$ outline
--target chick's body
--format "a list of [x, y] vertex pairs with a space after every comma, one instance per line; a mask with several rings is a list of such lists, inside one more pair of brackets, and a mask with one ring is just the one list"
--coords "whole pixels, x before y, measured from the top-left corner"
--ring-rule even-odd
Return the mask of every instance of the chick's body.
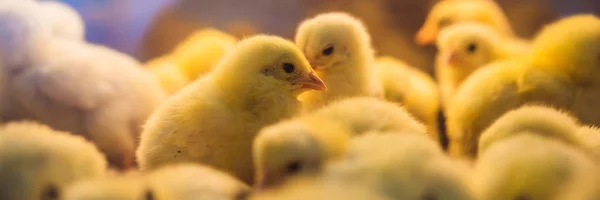
[[54, 128], [83, 136], [97, 144], [113, 165], [124, 168], [131, 167], [134, 162], [134, 153], [141, 127], [154, 108], [163, 100], [164, 94], [150, 74], [140, 69], [140, 64], [132, 58], [104, 47], [89, 44], [76, 40], [56, 37], [39, 25], [39, 19], [25, 11], [17, 11], [1, 10], [0, 13], [3, 17], [0, 23], [11, 28], [1, 30], [9, 39], [0, 46], [0, 57], [5, 90], [9, 95], [9, 103], [20, 117], [41, 122]]
[[440, 85], [440, 89], [442, 93], [442, 97], [445, 107], [447, 107], [452, 98], [465, 79], [478, 69], [486, 65], [495, 61], [521, 56], [528, 53], [530, 49], [530, 45], [528, 42], [503, 36], [486, 25], [470, 22], [466, 22], [446, 27], [440, 34], [437, 41], [438, 54], [436, 60], [435, 70], [437, 79]]
[[450, 140], [450, 153], [457, 156], [474, 157], [477, 152], [477, 142], [482, 131], [506, 112], [526, 104], [536, 103], [560, 109], [573, 114], [584, 124], [600, 124], [600, 112], [596, 112], [600, 107], [600, 81], [596, 78], [600, 72], [597, 68], [599, 64], [600, 47], [600, 20], [594, 16], [584, 15], [580, 15], [567, 18], [548, 26], [536, 39], [533, 45], [531, 54], [527, 56], [498, 62], [481, 69], [467, 79], [451, 103], [448, 114], [448, 129]]
[[440, 110], [440, 100], [439, 91], [437, 85], [431, 77], [425, 73], [414, 68], [401, 61], [391, 57], [381, 57], [376, 60], [377, 67], [378, 66], [384, 89], [385, 99], [392, 102], [397, 102], [404, 106], [406, 110], [426, 125], [429, 135], [437, 141], [440, 139], [439, 134], [438, 114]]
[[24, 200], [55, 199], [60, 197], [60, 191], [64, 190], [70, 184], [81, 179], [100, 177], [106, 174], [107, 164], [104, 157], [95, 146], [79, 136], [74, 136], [64, 132], [55, 131], [46, 126], [30, 122], [20, 122], [16, 123], [9, 123], [0, 128], [0, 183], [0, 199], [7, 200]]
[[344, 13], [329, 13], [316, 16], [303, 22], [298, 28], [296, 38], [296, 45], [302, 49], [305, 55], [317, 73], [325, 82], [328, 86], [328, 91], [324, 92], [313, 91], [302, 95], [301, 98], [305, 110], [311, 111], [324, 106], [334, 101], [346, 98], [365, 96], [383, 97], [383, 91], [374, 62], [374, 51], [371, 45], [370, 37], [366, 29], [362, 23], [356, 19]]
[[175, 199], [173, 198], [159, 197], [153, 188], [149, 187], [142, 176], [138, 174], [127, 174], [125, 175], [103, 177], [92, 179], [86, 179], [75, 183], [68, 187], [64, 193], [64, 197], [60, 199], [69, 200], [145, 200], [168, 199]]
[[251, 182], [253, 173], [251, 155], [251, 147], [252, 141], [258, 130], [264, 126], [294, 115], [299, 110], [300, 102], [295, 98], [305, 89], [325, 89], [325, 85], [314, 73], [298, 49], [291, 43], [280, 38], [269, 36], [257, 36], [240, 42], [234, 51], [224, 58], [214, 72], [190, 85], [169, 99], [154, 113], [145, 126], [140, 147], [137, 152], [138, 160], [143, 171], [152, 170], [164, 165], [181, 162], [194, 162], [203, 163], [231, 174], [247, 183]]

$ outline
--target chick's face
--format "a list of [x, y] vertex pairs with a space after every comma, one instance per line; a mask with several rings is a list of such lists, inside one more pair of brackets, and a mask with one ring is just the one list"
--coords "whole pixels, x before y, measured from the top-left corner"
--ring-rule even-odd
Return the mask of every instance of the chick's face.
[[306, 131], [310, 131], [300, 125], [296, 126], [278, 127], [274, 129], [268, 129], [261, 132], [260, 142], [255, 143], [255, 164], [257, 169], [256, 176], [257, 189], [264, 189], [277, 186], [284, 182], [287, 178], [304, 173], [314, 173], [321, 167], [322, 153], [315, 139]]
[[444, 63], [450, 66], [460, 66], [467, 67], [471, 69], [474, 69], [486, 64], [491, 60], [492, 48], [490, 42], [478, 35], [463, 33], [462, 34], [458, 33], [453, 35], [445, 35], [442, 33], [438, 42], [438, 46]]

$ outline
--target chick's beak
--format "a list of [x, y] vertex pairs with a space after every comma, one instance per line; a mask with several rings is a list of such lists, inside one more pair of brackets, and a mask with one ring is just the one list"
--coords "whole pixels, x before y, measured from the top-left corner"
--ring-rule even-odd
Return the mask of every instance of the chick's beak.
[[278, 184], [278, 181], [274, 181], [276, 180], [269, 176], [265, 173], [261, 174], [258, 174], [255, 187], [256, 192], [260, 192], [267, 189], [272, 187]]
[[417, 34], [415, 38], [416, 43], [420, 45], [428, 45], [432, 43], [436, 40], [436, 37], [437, 31], [435, 30], [429, 26], [426, 25], [420, 29]]
[[327, 87], [325, 83], [316, 75], [314, 71], [312, 71], [306, 76], [301, 77], [296, 80], [297, 84], [301, 85], [302, 90], [303, 89], [309, 89], [321, 91], [326, 91]]
[[447, 64], [456, 63], [458, 61], [458, 57], [455, 51], [451, 51], [443, 55], [443, 59], [442, 57], [444, 63], [449, 63]]

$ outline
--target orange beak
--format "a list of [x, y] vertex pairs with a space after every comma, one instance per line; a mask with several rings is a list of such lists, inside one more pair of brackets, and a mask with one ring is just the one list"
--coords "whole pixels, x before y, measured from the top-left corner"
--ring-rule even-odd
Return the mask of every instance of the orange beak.
[[415, 38], [416, 43], [420, 45], [427, 45], [431, 44], [436, 40], [437, 34], [437, 30], [435, 30], [435, 28], [426, 24], [419, 30]]
[[450, 64], [458, 62], [458, 57], [455, 51], [451, 51], [448, 53], [444, 54], [442, 58], [444, 63]]
[[298, 78], [297, 80], [297, 84], [300, 84], [302, 89], [309, 89], [321, 91], [327, 91], [327, 87], [325, 83], [316, 75], [314, 71], [311, 71], [308, 75], [308, 76]]

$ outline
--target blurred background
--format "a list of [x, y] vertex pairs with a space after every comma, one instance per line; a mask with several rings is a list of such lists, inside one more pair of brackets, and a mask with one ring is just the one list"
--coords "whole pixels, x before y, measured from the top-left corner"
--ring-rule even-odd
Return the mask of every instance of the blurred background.
[[[296, 28], [300, 21], [321, 12], [334, 11], [346, 11], [362, 19], [372, 35], [375, 48], [379, 54], [391, 55], [403, 59], [408, 63], [431, 74], [435, 47], [419, 47], [414, 42], [414, 35], [423, 23], [429, 10], [437, 0], [261, 0], [61, 0], [77, 9], [83, 16], [86, 23], [86, 36], [89, 41], [109, 46], [134, 56], [143, 62], [170, 51], [179, 42], [195, 30], [205, 27], [214, 27], [231, 33], [239, 37], [260, 33], [273, 34], [292, 39]], [[530, 38], [544, 25], [560, 17], [580, 13], [589, 13], [600, 14], [600, 0], [497, 0], [503, 8], [517, 34], [525, 38]]]

